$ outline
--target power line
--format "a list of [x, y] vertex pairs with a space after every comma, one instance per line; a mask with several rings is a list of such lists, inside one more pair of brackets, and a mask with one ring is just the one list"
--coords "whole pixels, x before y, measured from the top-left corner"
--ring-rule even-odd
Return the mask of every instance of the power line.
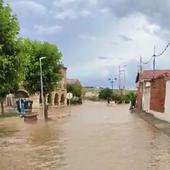
[[142, 64], [149, 64], [152, 60], [153, 58], [162, 56], [167, 50], [170, 45], [170, 42], [168, 42], [168, 43], [165, 47], [161, 53], [157, 54], [155, 54], [155, 45], [154, 48], [154, 53], [148, 61], [144, 62], [142, 60]]
[[154, 56], [152, 54], [152, 56], [148, 61], [144, 62], [142, 60], [142, 64], [146, 64], [145, 65], [150, 63], [152, 60], [152, 59]]
[[170, 42], [168, 42], [168, 43], [160, 54], [154, 55], [157, 57], [159, 57], [163, 55], [166, 51], [170, 45]]
[[161, 53], [157, 54], [155, 52], [156, 47], [154, 45], [154, 50], [153, 54], [149, 60], [145, 62], [142, 61], [142, 57], [140, 57], [140, 74], [142, 72], [143, 68], [143, 64], [145, 64], [145, 65], [150, 63], [152, 60], [153, 68], [153, 79], [155, 77], [156, 63], [156, 58], [161, 56], [166, 52], [170, 45], [170, 40], [162, 51]]

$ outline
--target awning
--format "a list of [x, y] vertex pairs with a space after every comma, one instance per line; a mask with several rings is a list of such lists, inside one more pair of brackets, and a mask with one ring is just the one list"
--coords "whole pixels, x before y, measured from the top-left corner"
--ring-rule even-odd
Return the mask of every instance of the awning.
[[18, 98], [29, 98], [29, 93], [24, 89], [20, 89], [16, 92], [15, 97]]

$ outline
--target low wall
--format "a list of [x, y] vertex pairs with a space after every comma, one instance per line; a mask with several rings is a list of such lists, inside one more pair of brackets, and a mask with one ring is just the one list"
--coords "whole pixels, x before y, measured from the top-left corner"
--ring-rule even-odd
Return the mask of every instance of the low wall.
[[155, 117], [160, 119], [163, 120], [170, 122], [170, 113], [168, 112], [163, 113], [154, 111], [153, 110], [149, 110], [149, 113], [155, 116]]

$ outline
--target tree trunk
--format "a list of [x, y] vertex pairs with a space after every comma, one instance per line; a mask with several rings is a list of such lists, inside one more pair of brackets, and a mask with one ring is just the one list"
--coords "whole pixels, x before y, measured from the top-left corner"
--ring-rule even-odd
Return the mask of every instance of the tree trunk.
[[46, 100], [46, 93], [44, 96], [44, 117], [47, 122], [48, 119], [48, 106]]
[[4, 103], [3, 99], [0, 100], [1, 106], [1, 114], [4, 115]]

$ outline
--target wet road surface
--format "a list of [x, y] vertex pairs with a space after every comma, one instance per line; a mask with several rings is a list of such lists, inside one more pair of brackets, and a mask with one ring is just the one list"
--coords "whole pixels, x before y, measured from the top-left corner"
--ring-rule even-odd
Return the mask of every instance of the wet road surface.
[[71, 115], [62, 118], [59, 115], [70, 113], [68, 109], [56, 110], [51, 111], [50, 116], [53, 120], [45, 124], [40, 115], [40, 120], [35, 124], [25, 124], [21, 118], [12, 118], [5, 120], [0, 120], [0, 170], [83, 170], [170, 170], [170, 138], [138, 117], [136, 114], [129, 114], [127, 105], [112, 106], [108, 106], [104, 103], [92, 102], [86, 102], [81, 106], [71, 107]]

